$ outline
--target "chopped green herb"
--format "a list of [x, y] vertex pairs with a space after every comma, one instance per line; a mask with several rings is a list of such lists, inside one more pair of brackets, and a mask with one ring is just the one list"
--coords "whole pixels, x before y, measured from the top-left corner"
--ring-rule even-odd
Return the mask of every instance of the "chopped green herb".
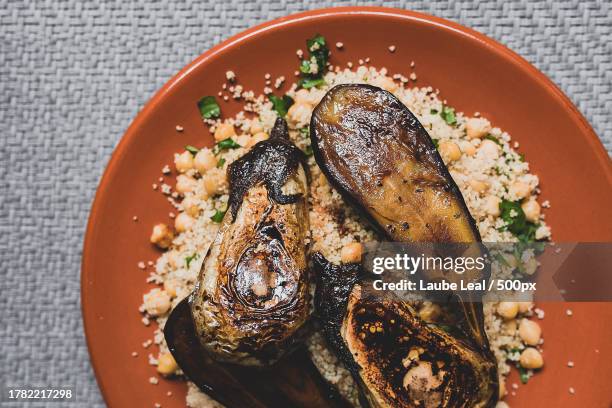
[[495, 259], [501, 264], [507, 267], [510, 267], [510, 265], [505, 258], [501, 253], [495, 253], [494, 256]]
[[222, 211], [216, 209], [216, 211], [214, 215], [210, 218], [213, 222], [217, 223], [221, 223], [227, 211], [228, 210]]
[[190, 263], [194, 260], [198, 258], [198, 253], [195, 253], [190, 256], [186, 257], [185, 260], [187, 268], [191, 267], [190, 266]]
[[269, 100], [273, 103], [273, 108], [277, 113], [279, 117], [285, 117], [287, 113], [290, 106], [294, 104], [293, 100], [289, 95], [285, 95], [281, 98], [275, 95], [269, 95]]
[[307, 145], [304, 149], [303, 151], [305, 155], [309, 157], [313, 155], [312, 145]]
[[222, 168], [226, 161], [226, 159], [224, 158], [220, 158], [217, 163], [216, 167], [218, 168]]
[[502, 220], [507, 224], [501, 229], [509, 231], [518, 238], [520, 242], [530, 242], [535, 241], [535, 232], [538, 227], [539, 226], [527, 220], [525, 214], [520, 205], [520, 201], [511, 201], [504, 199], [499, 205]]
[[185, 148], [185, 150], [189, 151], [191, 154], [195, 156], [199, 151], [199, 149], [191, 145], [186, 145]]
[[437, 139], [433, 139], [432, 137], [432, 141], [434, 145], [436, 148], [437, 150], [439, 147], [439, 140]]
[[198, 102], [198, 106], [202, 117], [206, 119], [218, 118], [221, 113], [220, 107], [216, 101], [215, 96], [205, 96]]
[[452, 126], [456, 125], [457, 121], [456, 122], [455, 109], [448, 106], [443, 106], [441, 114], [441, 116], [445, 121], [447, 124]]
[[299, 131], [300, 135], [305, 138], [308, 138], [310, 134], [310, 128], [308, 127], [304, 127], [306, 128], [300, 128]]
[[330, 53], [324, 37], [318, 34], [312, 38], [307, 40], [307, 44], [308, 56], [304, 57], [299, 66], [300, 78], [298, 82], [298, 86], [307, 89], [325, 84], [323, 77], [326, 72]]
[[519, 161], [524, 162], [525, 162], [525, 155], [522, 153], [520, 153], [519, 156]]
[[490, 134], [487, 134], [484, 138], [492, 141], [497, 144], [497, 145], [502, 146], [502, 145], [498, 138], [497, 138]]
[[219, 142], [214, 146], [213, 151], [215, 155], [219, 153], [220, 151], [225, 150], [234, 149], [242, 147], [232, 139], [228, 138]]
[[434, 109], [431, 109], [430, 111], [430, 115], [431, 114], [435, 115], [439, 113], [438, 110]]
[[527, 370], [519, 365], [518, 367], [519, 375], [520, 379], [523, 384], [527, 384], [527, 383], [529, 379], [529, 375]]
[[310, 79], [306, 78], [303, 78], [298, 81], [298, 86], [303, 88], [305, 89], [309, 89], [315, 87], [317, 87], [326, 83], [323, 78]]

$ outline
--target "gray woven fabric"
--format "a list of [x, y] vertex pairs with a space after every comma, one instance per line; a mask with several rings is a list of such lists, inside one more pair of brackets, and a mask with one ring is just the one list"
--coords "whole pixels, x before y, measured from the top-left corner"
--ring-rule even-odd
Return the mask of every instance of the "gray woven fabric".
[[[83, 233], [96, 186], [116, 143], [144, 103], [177, 71], [210, 46], [256, 23], [306, 9], [329, 6], [333, 3], [308, 0], [295, 2], [266, 0], [258, 3], [230, 0], [217, 3], [203, 0], [168, 4], [161, 0], [133, 3], [119, 1], [82, 4], [79, 0], [5, 1], [0, 4], [0, 99], [1, 146], [0, 243], [1, 271], [0, 384], [74, 385], [78, 392], [78, 406], [104, 405], [90, 367], [83, 335], [79, 303], [79, 273]], [[501, 41], [536, 65], [566, 92], [592, 124], [608, 148], [612, 151], [612, 3], [598, 0], [530, 1], [513, 2], [504, 0], [466, 2], [431, 1], [385, 2], [389, 6], [418, 10], [457, 21]]]

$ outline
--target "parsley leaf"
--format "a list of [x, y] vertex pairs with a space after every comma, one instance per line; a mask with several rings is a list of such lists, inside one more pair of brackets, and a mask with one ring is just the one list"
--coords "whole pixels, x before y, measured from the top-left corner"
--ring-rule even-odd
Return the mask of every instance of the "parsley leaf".
[[199, 151], [199, 149], [191, 145], [186, 145], [185, 148], [185, 150], [189, 151], [191, 154], [195, 156]]
[[216, 210], [215, 214], [211, 217], [210, 218], [213, 222], [217, 223], [221, 223], [227, 211], [228, 210], [222, 211], [221, 211], [217, 209]]
[[318, 34], [307, 40], [306, 45], [307, 43], [308, 56], [302, 60], [299, 67], [300, 79], [297, 86], [307, 89], [325, 84], [323, 77], [327, 70], [327, 66], [329, 58], [330, 52], [325, 39], [322, 35]]
[[226, 159], [224, 158], [220, 158], [217, 163], [216, 167], [218, 168], [222, 168], [226, 161]]
[[502, 229], [509, 231], [518, 238], [520, 242], [531, 242], [535, 240], [535, 232], [538, 227], [538, 225], [527, 220], [525, 214], [520, 205], [520, 201], [511, 201], [504, 199], [499, 205], [502, 220], [507, 224]]
[[306, 128], [300, 128], [299, 131], [300, 135], [305, 138], [308, 138], [310, 134], [310, 128], [308, 127], [304, 127]]
[[435, 115], [439, 113], [438, 110], [434, 109], [431, 109], [430, 111], [430, 115], [431, 114]]
[[441, 116], [445, 121], [447, 124], [452, 126], [456, 125], [457, 121], [456, 122], [455, 109], [448, 106], [443, 106], [441, 114]]
[[213, 151], [215, 155], [219, 153], [220, 151], [225, 150], [234, 149], [242, 147], [242, 146], [237, 143], [233, 140], [233, 139], [229, 138], [219, 142], [214, 146]]
[[219, 117], [221, 113], [220, 107], [216, 101], [215, 96], [205, 96], [198, 102], [198, 106], [200, 111], [201, 116], [205, 119], [210, 119]]
[[294, 100], [289, 96], [285, 95], [281, 98], [275, 95], [269, 95], [269, 100], [273, 103], [273, 108], [277, 113], [279, 117], [285, 117], [288, 111], [289, 107], [294, 104]]
[[439, 140], [437, 139], [432, 138], [432, 141], [436, 149], [440, 148], [439, 147]]
[[502, 146], [502, 145], [498, 138], [495, 137], [490, 134], [487, 134], [484, 138], [492, 141], [497, 144], [497, 145]]
[[312, 79], [304, 78], [303, 78], [298, 81], [298, 87], [301, 87], [300, 86], [305, 89], [309, 89], [315, 87], [317, 87], [326, 83], [324, 79], [322, 78]]
[[185, 258], [186, 266], [188, 268], [189, 268], [192, 261], [198, 258], [198, 253], [197, 253], [192, 254], [192, 255]]
[[523, 384], [527, 384], [529, 377], [528, 371], [524, 368], [520, 366], [518, 366], [519, 375], [520, 379]]
[[312, 145], [308, 145], [306, 147], [305, 145], [304, 151], [303, 149], [304, 154], [308, 157], [313, 155]]

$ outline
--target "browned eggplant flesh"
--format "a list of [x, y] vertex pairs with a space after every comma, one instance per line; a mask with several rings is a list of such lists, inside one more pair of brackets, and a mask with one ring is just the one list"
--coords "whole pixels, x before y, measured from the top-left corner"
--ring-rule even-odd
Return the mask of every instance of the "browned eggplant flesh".
[[331, 346], [350, 371], [360, 387], [363, 407], [493, 407], [497, 400], [497, 381], [496, 362], [489, 357], [488, 352], [461, 336], [456, 336], [437, 325], [426, 323], [418, 317], [418, 312], [408, 303], [388, 297], [381, 299], [362, 295], [362, 281], [365, 277], [358, 264], [335, 265], [328, 262], [319, 254], [314, 254], [313, 260], [318, 279], [316, 298], [317, 313], [325, 336]]
[[360, 84], [337, 85], [327, 93], [313, 112], [310, 126], [312, 147], [317, 162], [331, 183], [351, 202], [364, 211], [376, 227], [391, 240], [400, 241], [451, 242], [474, 242], [480, 239], [477, 229], [458, 188], [448, 172], [429, 135], [413, 114], [393, 94], [373, 86]]
[[309, 233], [307, 199], [308, 185], [304, 154], [290, 142], [286, 122], [279, 118], [275, 124], [270, 138], [255, 145], [249, 152], [228, 167], [228, 176], [230, 188], [229, 208], [221, 224], [218, 234], [208, 250], [195, 289], [190, 298], [191, 310], [196, 332], [202, 346], [217, 360], [247, 365], [268, 365], [274, 362], [299, 340], [311, 309], [307, 263], [307, 238]]

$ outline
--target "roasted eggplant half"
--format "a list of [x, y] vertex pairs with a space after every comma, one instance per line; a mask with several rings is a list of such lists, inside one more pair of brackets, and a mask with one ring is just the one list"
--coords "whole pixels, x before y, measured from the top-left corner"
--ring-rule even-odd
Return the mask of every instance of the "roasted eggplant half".
[[230, 191], [229, 208], [222, 221], [218, 234], [208, 250], [194, 290], [190, 297], [191, 312], [197, 336], [205, 350], [217, 360], [239, 364], [261, 366], [273, 363], [299, 340], [312, 307], [309, 292], [309, 276], [307, 268], [307, 238], [309, 233], [307, 199], [308, 179], [304, 154], [289, 139], [286, 121], [278, 118], [269, 139], [256, 144], [253, 149], [229, 166], [228, 173]]
[[[369, 85], [352, 84], [333, 87], [313, 111], [310, 127], [313, 151], [318, 164], [330, 182], [355, 208], [366, 216], [380, 233], [391, 241], [435, 243], [469, 243], [480, 242], [481, 238], [459, 190], [449, 173], [427, 132], [408, 108], [389, 92]], [[405, 302], [381, 302], [378, 308], [381, 319], [389, 314], [395, 316], [391, 320], [403, 319], [403, 330], [411, 330], [412, 336], [439, 343], [429, 345], [449, 355], [459, 355], [457, 347], [478, 352], [464, 354], [468, 366], [473, 366], [473, 379], [456, 380], [460, 386], [471, 387], [480, 380], [477, 403], [464, 405], [459, 401], [446, 395], [447, 406], [487, 406], [494, 404], [497, 379], [495, 359], [489, 348], [484, 326], [484, 318], [479, 296], [472, 291], [465, 294], [448, 294], [458, 301], [448, 306], [460, 313], [455, 326], [461, 333], [453, 344], [441, 330], [429, 329], [414, 315], [412, 305]], [[462, 276], [454, 273], [442, 274], [436, 270], [423, 271], [423, 277], [430, 280], [454, 280], [475, 281], [489, 278], [489, 267], [482, 270], [472, 269]], [[363, 384], [378, 387], [365, 394], [387, 391], [394, 395], [393, 379], [380, 374], [376, 381], [389, 381], [384, 387], [371, 383]], [[475, 256], [484, 255], [482, 246], [468, 245], [463, 256]], [[362, 358], [367, 355], [367, 343], [360, 342], [364, 349], [351, 350]], [[381, 401], [388, 397], [380, 394], [371, 401], [374, 406], [385, 406]], [[444, 255], [436, 253], [442, 245], [434, 245], [431, 254]], [[458, 376], [470, 369], [456, 371]], [[492, 375], [475, 375], [476, 371]]]
[[315, 301], [323, 332], [330, 345], [352, 374], [359, 386], [361, 393], [361, 402], [364, 407], [492, 407], [496, 404], [498, 386], [497, 381], [496, 362], [490, 358], [488, 349], [481, 348], [478, 344], [444, 329], [440, 326], [424, 322], [411, 304], [391, 297], [375, 298], [366, 295], [362, 289], [366, 278], [359, 264], [332, 265], [321, 254], [315, 254], [312, 259], [318, 278]]
[[[333, 186], [359, 211], [364, 214], [378, 231], [392, 241], [438, 243], [474, 243], [482, 240], [458, 187], [454, 182], [427, 132], [410, 110], [392, 94], [380, 88], [363, 84], [336, 85], [325, 95], [313, 112], [310, 127], [312, 147], [317, 163]], [[477, 303], [482, 299], [470, 293], [460, 299], [465, 318], [460, 324], [468, 335], [473, 336], [484, 348], [489, 346], [484, 330], [482, 306]], [[489, 277], [489, 268], [485, 270], [470, 270], [462, 276], [453, 273], [441, 274], [437, 270], [424, 271], [430, 280], [455, 280], [460, 278], [465, 282], [476, 282]], [[468, 244], [464, 256], [477, 257], [485, 248]]]
[[317, 162], [331, 183], [351, 202], [364, 211], [381, 233], [393, 241], [454, 242], [473, 242], [481, 240], [478, 232], [457, 186], [451, 177], [428, 133], [406, 106], [392, 94], [374, 86], [360, 84], [337, 85], [327, 93], [313, 112], [310, 127], [312, 147]]
[[206, 352], [200, 343], [194, 328], [188, 297], [175, 307], [164, 327], [164, 333], [168, 347], [185, 375], [206, 393], [229, 408], [284, 408], [288, 407], [305, 408], [317, 407], [342, 408], [349, 408], [350, 404], [340, 396], [339, 392], [324, 379], [311, 361], [307, 350], [302, 346], [284, 356], [271, 367], [250, 367], [215, 361], [210, 354]]

